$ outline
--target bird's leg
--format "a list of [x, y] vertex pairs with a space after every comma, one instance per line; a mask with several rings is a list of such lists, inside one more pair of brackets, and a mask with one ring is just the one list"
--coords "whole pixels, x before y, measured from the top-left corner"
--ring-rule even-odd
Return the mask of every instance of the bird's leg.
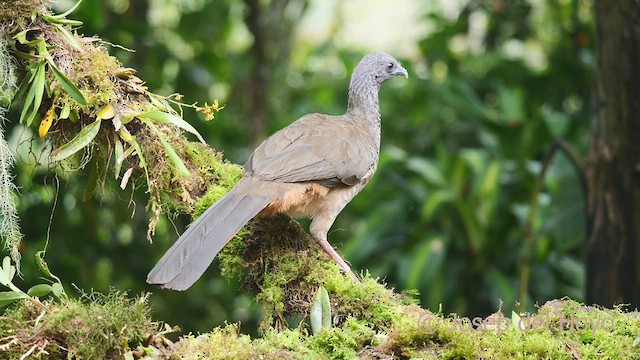
[[323, 226], [317, 226], [323, 222], [318, 222], [317, 216], [312, 223], [310, 227], [310, 232], [314, 238], [326, 253], [338, 264], [345, 274], [351, 276], [354, 281], [358, 283], [360, 281], [354, 272], [353, 273], [350, 267], [347, 263], [335, 250], [327, 240], [327, 235], [328, 229], [331, 225], [330, 223], [326, 230]]

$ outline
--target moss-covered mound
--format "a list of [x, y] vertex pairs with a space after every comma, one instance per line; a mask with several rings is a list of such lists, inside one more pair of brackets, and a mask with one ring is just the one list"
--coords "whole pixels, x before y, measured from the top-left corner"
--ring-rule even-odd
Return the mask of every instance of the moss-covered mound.
[[122, 358], [134, 348], [157, 333], [159, 325], [151, 320], [146, 296], [133, 299], [120, 292], [114, 292], [108, 295], [94, 294], [83, 295], [78, 299], [66, 299], [53, 303], [44, 303], [38, 307], [38, 302], [24, 300], [13, 305], [0, 318], [0, 358], [7, 359], [38, 358], [43, 359], [65, 359], [69, 358], [88, 359]]

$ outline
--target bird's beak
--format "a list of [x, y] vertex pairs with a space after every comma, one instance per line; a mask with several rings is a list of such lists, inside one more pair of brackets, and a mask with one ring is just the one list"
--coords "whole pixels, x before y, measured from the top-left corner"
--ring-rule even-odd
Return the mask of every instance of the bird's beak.
[[399, 65], [398, 66], [394, 71], [393, 74], [394, 76], [398, 75], [402, 75], [407, 78], [408, 78], [408, 74], [407, 70], [403, 67]]

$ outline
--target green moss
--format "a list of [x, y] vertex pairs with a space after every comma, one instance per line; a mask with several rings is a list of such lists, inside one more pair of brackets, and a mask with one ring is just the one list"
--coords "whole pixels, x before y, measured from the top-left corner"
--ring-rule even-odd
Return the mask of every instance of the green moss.
[[[61, 69], [78, 88], [82, 93], [88, 103], [85, 105], [78, 104], [67, 92], [63, 90], [61, 84], [56, 81], [51, 81], [52, 87], [52, 92], [59, 95], [54, 98], [55, 102], [54, 104], [62, 108], [65, 104], [78, 111], [83, 112], [89, 112], [110, 103], [114, 102], [118, 99], [120, 94], [115, 82], [116, 72], [121, 67], [121, 63], [114, 57], [109, 55], [103, 47], [85, 46], [84, 51], [76, 53], [73, 58], [73, 62], [66, 65], [62, 63], [58, 65]], [[60, 61], [69, 61], [69, 58], [60, 58]], [[52, 75], [51, 80], [55, 79]]]
[[1, 349], [10, 358], [18, 358], [32, 347], [35, 358], [94, 358], [121, 357], [150, 335], [157, 331], [158, 325], [150, 319], [146, 296], [135, 299], [127, 298], [126, 293], [114, 292], [108, 295], [87, 294], [78, 299], [63, 300], [59, 303], [47, 303], [48, 311], [44, 311], [29, 301], [21, 301], [6, 311], [5, 316], [0, 319], [0, 339], [15, 338], [16, 342]]
[[332, 359], [358, 359], [358, 352], [362, 350], [365, 346], [371, 344], [375, 335], [375, 331], [369, 327], [366, 321], [361, 321], [349, 316], [340, 328], [335, 328], [324, 329], [314, 336], [308, 339], [309, 347], [316, 350], [319, 354], [325, 354]]
[[189, 335], [185, 337], [180, 341], [179, 345], [175, 347], [169, 357], [171, 359], [201, 359], [224, 360], [241, 360], [255, 358], [257, 352], [252, 348], [250, 336], [244, 335], [240, 335], [236, 323], [222, 328], [218, 328], [209, 333], [198, 336]]

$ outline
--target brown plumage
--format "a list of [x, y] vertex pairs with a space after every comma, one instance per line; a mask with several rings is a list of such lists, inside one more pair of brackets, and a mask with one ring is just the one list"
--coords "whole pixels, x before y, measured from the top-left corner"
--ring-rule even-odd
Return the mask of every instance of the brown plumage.
[[378, 91], [383, 82], [396, 75], [408, 76], [406, 70], [392, 57], [383, 53], [374, 53], [365, 56], [354, 70], [349, 87], [348, 109], [344, 115], [337, 116], [314, 114], [304, 116], [265, 140], [250, 156], [245, 167], [245, 175], [230, 192], [214, 204], [193, 223], [164, 255], [147, 277], [147, 282], [176, 290], [184, 290], [190, 287], [206, 270], [216, 255], [237, 231], [256, 215], [269, 215], [285, 213], [295, 217], [313, 217], [309, 232], [346, 273], [352, 274], [348, 265], [336, 252], [327, 241], [327, 234], [337, 216], [355, 195], [367, 184], [377, 167], [380, 145], [380, 115], [378, 101]]

